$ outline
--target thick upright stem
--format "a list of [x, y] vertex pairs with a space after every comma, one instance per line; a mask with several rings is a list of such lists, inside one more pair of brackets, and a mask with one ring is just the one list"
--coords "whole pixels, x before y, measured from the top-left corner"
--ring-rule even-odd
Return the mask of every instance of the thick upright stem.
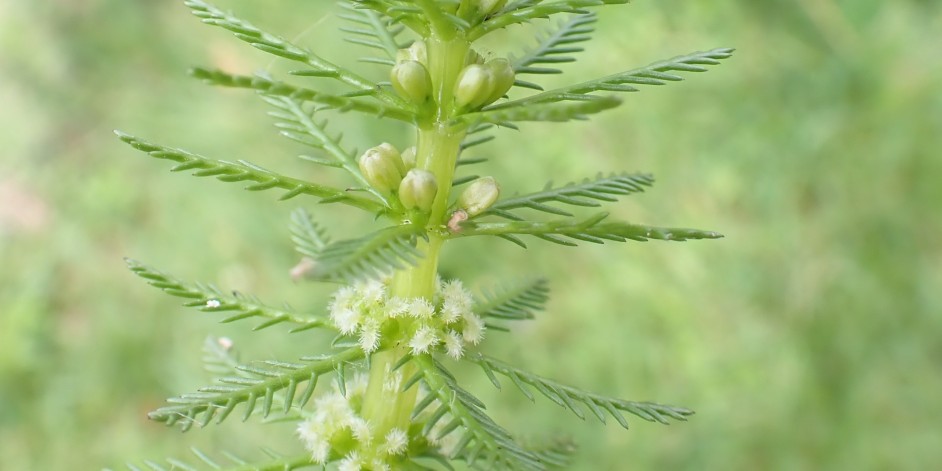
[[[389, 295], [405, 298], [425, 298], [432, 301], [436, 290], [438, 259], [443, 241], [438, 234], [438, 229], [444, 222], [460, 145], [466, 130], [449, 124], [453, 111], [453, 93], [458, 76], [464, 67], [470, 45], [463, 37], [454, 37], [447, 40], [433, 37], [427, 39], [429, 70], [432, 80], [436, 111], [428, 121], [419, 123], [417, 141], [417, 167], [434, 173], [438, 186], [438, 191], [429, 215], [429, 240], [421, 241], [418, 248], [425, 255], [417, 266], [399, 272], [393, 277]], [[400, 389], [403, 382], [418, 372], [415, 366], [407, 363], [394, 373], [391, 368], [409, 352], [408, 339], [402, 338], [400, 343], [385, 351], [375, 354], [371, 358], [369, 381], [362, 411], [363, 417], [369, 421], [380, 440], [393, 428], [408, 429], [418, 390], [415, 386], [404, 392]], [[408, 325], [401, 325], [400, 332], [406, 332]]]
[[[409, 347], [403, 342], [388, 350], [375, 354], [371, 358], [371, 365], [368, 384], [361, 415], [371, 423], [378, 437], [383, 437], [393, 428], [407, 430], [410, 423], [411, 412], [415, 404], [418, 388], [413, 387], [403, 393], [401, 385], [418, 371], [412, 364], [406, 364], [395, 372], [391, 369], [401, 358], [409, 353]], [[426, 255], [416, 267], [396, 273], [392, 281], [390, 295], [405, 298], [421, 297], [430, 299], [434, 296], [438, 261], [442, 240], [434, 236], [418, 248]]]

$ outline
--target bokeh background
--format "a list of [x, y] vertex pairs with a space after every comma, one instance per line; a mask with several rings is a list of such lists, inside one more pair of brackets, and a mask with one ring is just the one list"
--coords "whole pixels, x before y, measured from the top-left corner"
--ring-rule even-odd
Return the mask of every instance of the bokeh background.
[[[698, 411], [690, 422], [665, 427], [632, 419], [632, 430], [580, 420], [545, 400], [534, 405], [514, 391], [493, 392], [479, 371], [462, 372], [462, 380], [486, 399], [499, 421], [528, 438], [570, 434], [582, 447], [573, 469], [932, 469], [942, 459], [942, 217], [942, 3], [929, 0], [726, 0], [703, 2], [637, 0], [631, 5], [603, 10], [596, 40], [566, 77], [552, 77], [549, 84], [606, 74], [690, 51], [726, 46], [739, 48], [733, 60], [687, 81], [627, 96], [625, 106], [576, 125], [525, 125], [476, 151], [493, 159], [475, 173], [496, 175], [510, 193], [609, 171], [653, 171], [657, 186], [612, 208], [618, 215], [636, 221], [719, 230], [728, 237], [712, 242], [628, 244], [570, 249], [534, 242], [527, 252], [500, 241], [462, 241], [446, 253], [444, 269], [477, 287], [524, 274], [545, 273], [553, 284], [551, 308], [503, 342], [493, 333], [487, 347], [543, 374], [613, 395], [685, 405]], [[110, 133], [114, 128], [218, 158], [241, 159], [328, 182], [335, 178], [293, 157], [303, 150], [276, 135], [262, 102], [249, 93], [208, 88], [184, 75], [188, 66], [208, 64], [239, 72], [285, 67], [220, 30], [202, 26], [175, 0], [8, 0], [0, 3], [0, 422], [0, 469], [98, 469], [134, 460], [186, 455], [188, 447], [237, 450], [250, 457], [260, 444], [288, 453], [300, 449], [289, 425], [239, 425], [237, 420], [184, 435], [146, 420], [145, 414], [171, 395], [203, 385], [199, 348], [208, 335], [230, 336], [247, 359], [289, 358], [318, 350], [317, 339], [275, 328], [252, 335], [246, 325], [218, 325], [217, 317], [187, 310], [125, 270], [123, 256], [139, 259], [187, 279], [208, 281], [314, 311], [322, 309], [330, 289], [291, 282], [286, 273], [296, 261], [284, 226], [291, 209], [307, 204], [341, 237], [364, 229], [370, 220], [302, 199], [278, 203], [274, 194], [250, 194], [236, 186], [167, 173], [168, 167], [124, 146]], [[220, 1], [256, 23], [347, 63], [361, 51], [338, 40], [336, 10], [331, 1]], [[405, 129], [345, 115], [333, 124], [361, 149], [386, 139], [403, 148], [412, 140]], [[491, 53], [513, 53], [527, 44], [523, 29], [490, 42]]]

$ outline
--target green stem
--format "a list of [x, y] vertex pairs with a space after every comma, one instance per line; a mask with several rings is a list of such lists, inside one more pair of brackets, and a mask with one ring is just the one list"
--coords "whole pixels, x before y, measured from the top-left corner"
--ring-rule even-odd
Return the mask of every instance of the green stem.
[[[432, 79], [436, 111], [429, 120], [418, 124], [417, 149], [417, 167], [430, 171], [435, 175], [439, 188], [428, 219], [430, 228], [428, 242], [420, 242], [418, 249], [425, 255], [417, 266], [396, 273], [390, 286], [390, 295], [405, 298], [425, 298], [431, 301], [435, 296], [439, 256], [443, 241], [435, 229], [444, 223], [458, 155], [466, 130], [449, 125], [453, 108], [453, 92], [458, 76], [463, 68], [470, 45], [464, 38], [452, 37], [446, 40], [434, 36], [427, 39], [429, 58], [428, 68]], [[401, 387], [391, 388], [390, 374], [406, 381], [418, 372], [416, 366], [410, 363], [402, 366], [395, 373], [391, 372], [392, 367], [410, 352], [405, 334], [410, 331], [408, 324], [399, 326], [398, 334], [402, 336], [393, 347], [372, 356], [368, 384], [361, 415], [372, 424], [377, 437], [384, 437], [393, 427], [408, 431], [418, 392], [417, 386], [402, 392]]]

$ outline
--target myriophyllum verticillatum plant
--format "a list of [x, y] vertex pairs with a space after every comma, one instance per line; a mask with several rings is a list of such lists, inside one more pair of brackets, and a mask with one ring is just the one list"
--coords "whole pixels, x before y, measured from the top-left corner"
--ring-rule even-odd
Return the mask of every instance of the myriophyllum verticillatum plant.
[[[173, 170], [240, 184], [250, 191], [276, 190], [284, 201], [296, 197], [320, 204], [348, 205], [374, 217], [377, 230], [351, 238], [334, 241], [322, 222], [300, 207], [293, 213], [290, 229], [301, 260], [290, 272], [294, 279], [339, 284], [321, 312], [300, 312], [264, 305], [255, 298], [178, 280], [130, 259], [130, 270], [167, 293], [187, 299], [185, 306], [221, 314], [223, 322], [254, 319], [256, 330], [281, 324], [311, 354], [295, 360], [237, 364], [229, 342], [211, 339], [205, 346], [218, 380], [150, 413], [151, 419], [188, 429], [222, 422], [234, 412], [244, 418], [277, 416], [296, 422], [297, 452], [286, 456], [269, 451], [265, 459], [251, 463], [223, 452], [216, 458], [198, 451], [189, 464], [172, 458], [164, 465], [148, 461], [148, 469], [192, 469], [287, 470], [307, 467], [343, 470], [451, 469], [455, 465], [484, 469], [544, 469], [566, 467], [573, 448], [569, 443], [523, 444], [488, 415], [482, 402], [461, 386], [447, 365], [475, 363], [497, 388], [510, 383], [532, 399], [538, 393], [580, 417], [591, 416], [628, 426], [624, 412], [651, 421], [685, 420], [693, 412], [684, 408], [618, 399], [585, 391], [539, 376], [487, 355], [480, 345], [485, 336], [510, 339], [509, 324], [532, 319], [547, 301], [547, 280], [539, 278], [520, 280], [473, 295], [463, 280], [441, 278], [438, 268], [442, 245], [470, 237], [496, 237], [526, 248], [526, 237], [559, 244], [719, 238], [716, 232], [646, 226], [611, 219], [606, 213], [574, 213], [572, 209], [599, 206], [648, 188], [654, 180], [647, 174], [610, 174], [501, 199], [513, 185], [492, 176], [466, 178], [457, 172], [483, 160], [467, 155], [501, 128], [513, 128], [526, 121], [577, 121], [619, 105], [621, 93], [682, 80], [682, 73], [701, 72], [731, 55], [730, 48], [697, 52], [601, 78], [547, 90], [528, 77], [561, 72], [556, 64], [574, 61], [593, 31], [596, 15], [590, 8], [628, 3], [622, 0], [342, 0], [339, 5], [347, 39], [376, 53], [366, 61], [385, 71], [375, 74], [354, 72], [301, 45], [262, 30], [201, 0], [184, 2], [206, 24], [221, 27], [255, 48], [300, 65], [289, 83], [264, 74], [238, 75], [226, 71], [195, 68], [191, 75], [210, 84], [252, 90], [273, 108], [272, 114], [282, 135], [314, 149], [309, 162], [348, 174], [350, 186], [336, 187], [277, 173], [245, 161], [216, 160], [119, 133], [121, 140], [153, 157], [170, 161]], [[369, 150], [359, 154], [327, 127], [327, 116], [345, 112], [407, 123], [415, 129], [389, 143], [366, 143]], [[474, 46], [489, 33], [544, 19], [546, 28], [531, 49], [513, 55]], [[332, 333], [333, 341], [317, 346], [304, 336], [315, 328]], [[318, 83], [337, 81], [343, 90], [336, 94], [317, 91]]]

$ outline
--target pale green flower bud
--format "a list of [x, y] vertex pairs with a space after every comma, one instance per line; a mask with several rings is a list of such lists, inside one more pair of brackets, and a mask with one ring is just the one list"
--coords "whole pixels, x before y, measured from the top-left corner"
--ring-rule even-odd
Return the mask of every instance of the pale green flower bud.
[[417, 150], [416, 146], [411, 146], [401, 153], [401, 157], [405, 167], [404, 173], [416, 166]]
[[470, 64], [459, 75], [454, 93], [456, 105], [460, 108], [466, 108], [473, 109], [481, 107], [486, 103], [493, 91], [493, 77], [490, 69], [482, 65], [476, 64]]
[[408, 209], [418, 208], [425, 212], [430, 210], [438, 191], [438, 185], [435, 176], [431, 172], [420, 169], [411, 169], [402, 180], [399, 187], [399, 198], [405, 208]]
[[432, 90], [431, 79], [427, 70], [420, 62], [413, 60], [407, 60], [397, 64], [392, 70], [390, 76], [392, 84], [397, 93], [415, 103], [420, 104], [424, 103]]
[[398, 63], [410, 60], [419, 62], [424, 65], [428, 65], [428, 56], [426, 42], [419, 40], [415, 40], [409, 48], [401, 49], [397, 52], [396, 62]]
[[383, 192], [389, 192], [397, 188], [401, 182], [405, 167], [402, 161], [400, 154], [391, 144], [384, 143], [366, 151], [359, 159], [359, 167], [366, 180], [376, 189]]
[[493, 80], [493, 89], [491, 94], [485, 104], [492, 103], [500, 98], [510, 90], [514, 83], [515, 75], [513, 68], [509, 60], [503, 58], [499, 58], [488, 61], [485, 65], [491, 72]]
[[474, 216], [481, 213], [489, 208], [495, 203], [499, 196], [500, 190], [499, 186], [493, 177], [483, 177], [474, 181], [463, 191], [458, 200], [458, 207], [465, 211], [470, 216]]
[[495, 13], [501, 9], [507, 4], [507, 0], [477, 0], [479, 11], [486, 16]]

